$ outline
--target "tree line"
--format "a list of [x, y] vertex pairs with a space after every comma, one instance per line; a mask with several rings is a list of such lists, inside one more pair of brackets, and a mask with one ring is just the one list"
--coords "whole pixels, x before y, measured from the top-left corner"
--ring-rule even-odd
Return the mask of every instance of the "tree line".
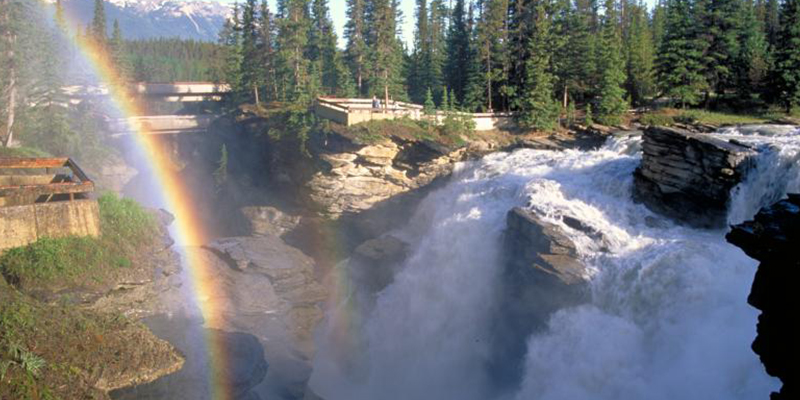
[[452, 6], [443, 0], [417, 0], [413, 49], [405, 48], [398, 28], [402, 19], [397, 0], [348, 0], [343, 50], [338, 48], [326, 0], [280, 0], [274, 14], [264, 1], [248, 0], [235, 6], [219, 37], [225, 56], [223, 78], [234, 86], [238, 101], [270, 100], [305, 103], [317, 96], [374, 96], [424, 103], [429, 95], [436, 104], [453, 103], [460, 109], [470, 111], [514, 111], [525, 126], [550, 129], [560, 116], [582, 107], [600, 123], [617, 124], [627, 108], [648, 105], [656, 99], [676, 105], [752, 110], [774, 104], [787, 110], [800, 105], [800, 0], [661, 0], [651, 11], [639, 0], [523, 0], [454, 0]]

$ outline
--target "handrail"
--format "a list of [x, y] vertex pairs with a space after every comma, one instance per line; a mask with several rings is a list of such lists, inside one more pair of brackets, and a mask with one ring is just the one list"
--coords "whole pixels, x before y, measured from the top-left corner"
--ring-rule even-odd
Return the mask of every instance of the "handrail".
[[71, 158], [8, 158], [0, 157], [0, 169], [31, 169], [68, 168], [72, 173], [74, 177], [77, 181], [57, 182], [53, 182], [45, 184], [5, 185], [0, 186], [0, 197], [25, 196], [39, 196], [46, 195], [51, 197], [58, 194], [70, 194], [69, 199], [73, 200], [75, 194], [86, 194], [94, 191], [95, 187], [93, 182], [79, 166]]

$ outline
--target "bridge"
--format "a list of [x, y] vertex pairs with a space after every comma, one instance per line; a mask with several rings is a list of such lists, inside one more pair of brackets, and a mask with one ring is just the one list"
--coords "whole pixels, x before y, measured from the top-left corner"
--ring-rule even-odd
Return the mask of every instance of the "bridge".
[[[186, 102], [219, 101], [231, 91], [230, 85], [222, 83], [206, 82], [186, 82], [154, 83], [140, 82], [130, 84], [127, 88], [130, 94], [156, 100], [171, 102]], [[90, 98], [100, 98], [109, 96], [110, 91], [108, 85], [74, 85], [62, 87], [62, 91], [74, 104]]]
[[116, 119], [112, 119], [108, 121], [110, 136], [115, 137], [125, 135], [138, 133], [153, 134], [166, 134], [193, 133], [205, 131], [218, 116], [213, 114], [204, 114], [200, 115], [176, 115], [142, 116]]

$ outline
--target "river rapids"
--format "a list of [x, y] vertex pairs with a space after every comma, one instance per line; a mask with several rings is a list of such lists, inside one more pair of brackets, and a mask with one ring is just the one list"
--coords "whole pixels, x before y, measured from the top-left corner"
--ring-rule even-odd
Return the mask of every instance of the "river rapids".
[[[599, 150], [552, 152], [526, 149], [489, 155], [479, 161], [459, 164], [449, 183], [427, 196], [405, 226], [392, 233], [414, 249], [397, 273], [392, 284], [367, 301], [356, 289], [327, 313], [326, 323], [317, 332], [318, 349], [310, 385], [324, 399], [481, 399], [762, 399], [780, 383], [766, 375], [750, 344], [755, 335], [757, 311], [745, 303], [757, 263], [724, 239], [725, 230], [700, 230], [677, 225], [631, 200], [632, 175], [641, 158], [641, 137], [612, 137]], [[548, 328], [528, 337], [522, 378], [511, 387], [494, 385], [486, 366], [491, 356], [489, 338], [501, 270], [502, 238], [508, 210], [516, 206], [527, 207], [563, 229], [576, 244], [581, 262], [588, 266], [592, 300], [586, 305], [562, 309], [551, 317]], [[754, 146], [761, 151], [754, 170], [743, 183], [733, 189], [729, 222], [737, 223], [752, 217], [759, 208], [800, 189], [800, 130], [792, 127], [757, 126], [721, 129], [718, 135]], [[602, 242], [564, 224], [561, 216], [569, 216], [604, 234]], [[348, 319], [346, 344], [332, 331], [341, 329], [342, 319]]]

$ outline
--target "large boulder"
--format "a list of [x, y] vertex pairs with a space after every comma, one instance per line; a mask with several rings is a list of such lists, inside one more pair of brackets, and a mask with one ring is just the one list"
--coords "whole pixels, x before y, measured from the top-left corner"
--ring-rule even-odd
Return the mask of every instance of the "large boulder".
[[[582, 304], [589, 300], [589, 274], [587, 269], [580, 261], [574, 244], [559, 226], [548, 222], [532, 211], [518, 207], [509, 211], [503, 245], [505, 257], [503, 270], [498, 291], [500, 298], [493, 328], [492, 346], [494, 355], [489, 367], [495, 378], [506, 384], [513, 384], [520, 376], [526, 348], [526, 339], [534, 332], [545, 328], [549, 317], [558, 310]], [[571, 225], [576, 225], [576, 221], [570, 221]]]
[[794, 296], [796, 283], [800, 278], [800, 253], [797, 249], [800, 245], [800, 194], [790, 194], [788, 199], [780, 201], [759, 211], [753, 220], [733, 227], [726, 237], [729, 242], [739, 247], [752, 258], [760, 261], [748, 299], [749, 304], [762, 311], [757, 324], [757, 335], [752, 345], [753, 351], [758, 354], [768, 374], [779, 378], [784, 383], [780, 391], [771, 395], [771, 400], [784, 400], [800, 398], [797, 385], [798, 381], [797, 340], [800, 334], [796, 320], [796, 303]]
[[643, 137], [643, 152], [641, 164], [634, 174], [633, 198], [654, 211], [691, 226], [703, 228], [721, 228], [725, 226], [730, 202], [731, 189], [741, 182], [752, 165], [752, 161], [757, 152], [745, 145], [716, 138], [711, 134], [692, 133], [683, 129], [664, 127], [650, 127], [645, 130]]
[[364, 289], [370, 293], [377, 293], [393, 282], [397, 267], [405, 260], [408, 253], [408, 244], [393, 236], [387, 235], [382, 237], [369, 240], [356, 247], [348, 262], [348, 266], [352, 278], [358, 287]]

